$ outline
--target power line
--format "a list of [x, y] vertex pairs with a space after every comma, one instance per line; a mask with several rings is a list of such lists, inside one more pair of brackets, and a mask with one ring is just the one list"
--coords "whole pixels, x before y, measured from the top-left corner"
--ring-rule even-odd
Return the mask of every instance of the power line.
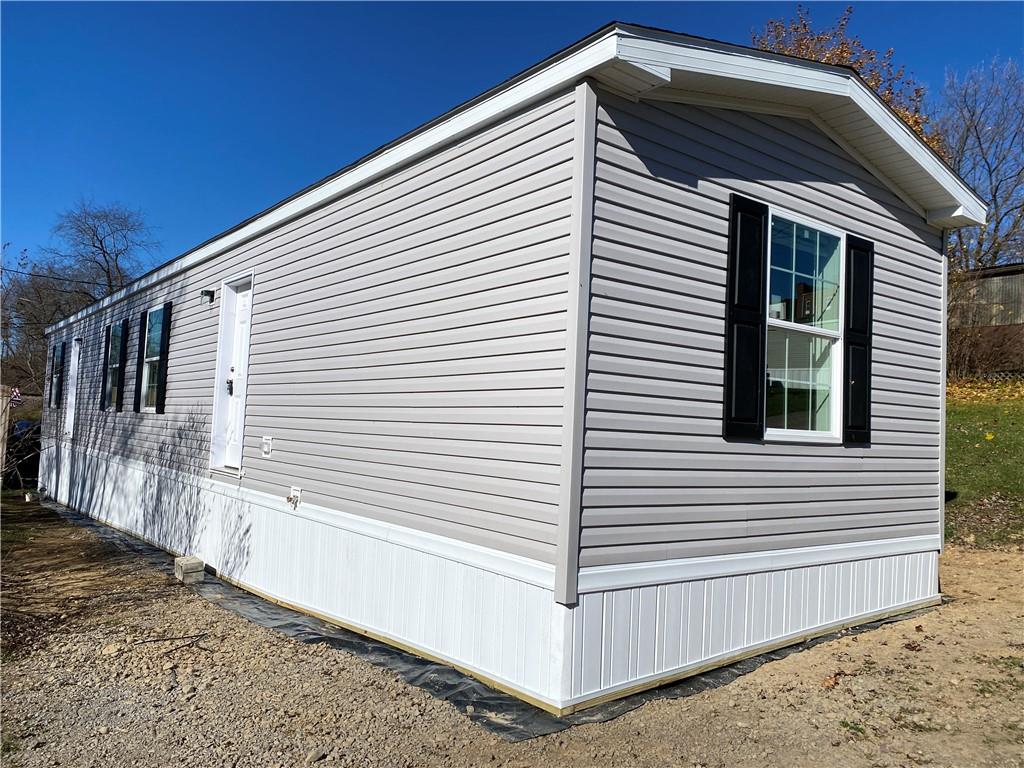
[[49, 322], [37, 321], [14, 321], [4, 324], [8, 328], [14, 329], [28, 326], [39, 327], [48, 327], [60, 321], [60, 319]]
[[91, 285], [109, 287], [109, 283], [67, 278], [58, 275], [29, 272], [22, 271], [4, 267], [0, 271], [1, 272], [10, 272], [25, 276], [37, 277], [56, 280], [66, 282], [78, 283]]
[[74, 294], [83, 295], [92, 298], [94, 294], [83, 288], [74, 288], [76, 289], [63, 288], [55, 286], [51, 286], [44, 288], [45, 292], [58, 292], [68, 294]]

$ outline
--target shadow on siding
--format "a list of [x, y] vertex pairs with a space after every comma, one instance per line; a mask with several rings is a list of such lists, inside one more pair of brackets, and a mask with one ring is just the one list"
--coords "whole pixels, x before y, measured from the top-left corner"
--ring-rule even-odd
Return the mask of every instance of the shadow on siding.
[[[116, 431], [104, 418], [89, 419], [75, 435], [75, 448], [110, 454], [110, 458], [145, 462], [150, 467], [138, 488], [118, 488], [118, 477], [123, 475], [110, 461], [96, 460], [77, 454], [58, 440], [52, 449], [56, 491], [63, 487], [61, 480], [66, 476], [69, 507], [109, 521], [170, 551], [188, 555], [198, 555], [234, 578], [242, 574], [250, 562], [252, 552], [250, 511], [243, 502], [221, 496], [215, 508], [211, 505], [212, 495], [206, 490], [204, 458], [208, 450], [209, 428], [207, 415], [201, 407], [195, 405], [182, 414], [130, 414], [131, 418], [122, 418], [123, 414], [109, 414], [119, 421]], [[122, 493], [129, 493], [136, 507], [126, 511], [124, 519], [108, 519], [103, 510], [109, 501]]]

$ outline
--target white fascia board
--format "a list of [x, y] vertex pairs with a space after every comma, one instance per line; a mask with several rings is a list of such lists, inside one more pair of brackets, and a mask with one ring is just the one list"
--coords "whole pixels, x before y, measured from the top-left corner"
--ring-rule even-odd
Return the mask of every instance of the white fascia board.
[[662, 66], [689, 72], [846, 97], [855, 103], [869, 119], [951, 197], [961, 214], [953, 219], [943, 219], [935, 223], [958, 221], [959, 226], [984, 223], [986, 214], [985, 203], [957, 177], [863, 82], [852, 73], [822, 65], [788, 62], [760, 52], [734, 49], [689, 39], [685, 43], [631, 35], [620, 40], [618, 48], [620, 57], [639, 66], [654, 67]]
[[613, 29], [599, 39], [535, 72], [508, 87], [391, 147], [294, 199], [275, 208], [246, 225], [180, 257], [94, 304], [48, 327], [45, 333], [50, 334], [148, 287], [208, 260], [240, 244], [339, 197], [354, 188], [395, 169], [561, 89], [615, 60], [617, 49], [617, 32]]

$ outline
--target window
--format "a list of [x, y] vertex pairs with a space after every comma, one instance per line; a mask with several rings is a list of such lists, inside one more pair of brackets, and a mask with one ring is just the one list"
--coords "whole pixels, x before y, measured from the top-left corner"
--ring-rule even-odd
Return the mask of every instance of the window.
[[738, 440], [870, 443], [874, 244], [868, 241], [735, 194], [730, 199], [727, 263], [723, 437]]
[[65, 354], [65, 343], [61, 342], [54, 345], [51, 356], [50, 388], [49, 393], [49, 403], [50, 407], [58, 407], [62, 404], [63, 392], [64, 358]]
[[147, 313], [146, 324], [144, 336], [144, 353], [142, 379], [142, 407], [146, 410], [155, 410], [157, 401], [157, 394], [161, 353], [161, 342], [164, 317], [163, 308], [151, 310]]
[[108, 326], [106, 331], [104, 367], [102, 373], [101, 409], [114, 408], [121, 411], [123, 400], [124, 377], [127, 353], [128, 320]]
[[841, 364], [835, 351], [842, 338], [842, 234], [825, 231], [772, 213], [770, 217], [766, 351], [765, 436], [807, 432], [838, 437], [840, 390], [838, 374]]
[[171, 314], [171, 303], [167, 302], [161, 306], [147, 310], [141, 314], [139, 326], [139, 341], [136, 374], [136, 381], [134, 411], [164, 413]]

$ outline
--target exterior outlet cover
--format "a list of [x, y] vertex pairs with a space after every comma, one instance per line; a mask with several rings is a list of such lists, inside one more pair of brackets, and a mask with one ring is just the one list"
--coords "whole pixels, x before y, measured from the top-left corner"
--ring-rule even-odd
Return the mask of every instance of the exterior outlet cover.
[[273, 448], [273, 436], [263, 436], [261, 445], [262, 451], [262, 456], [267, 457], [271, 456]]
[[293, 508], [297, 508], [301, 501], [302, 491], [299, 487], [292, 486], [287, 500]]

